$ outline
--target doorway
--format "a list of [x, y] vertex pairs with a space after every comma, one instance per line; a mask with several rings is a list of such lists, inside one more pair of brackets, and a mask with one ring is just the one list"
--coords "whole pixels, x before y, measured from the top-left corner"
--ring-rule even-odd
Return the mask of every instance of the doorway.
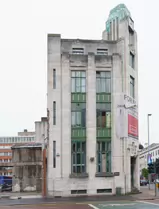
[[131, 157], [131, 189], [132, 191], [135, 187], [135, 169], [136, 161], [136, 157], [132, 156], [134, 157]]

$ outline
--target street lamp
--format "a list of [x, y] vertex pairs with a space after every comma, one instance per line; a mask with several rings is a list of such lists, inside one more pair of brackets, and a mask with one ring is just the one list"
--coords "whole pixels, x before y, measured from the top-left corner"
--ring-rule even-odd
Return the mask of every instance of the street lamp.
[[[149, 127], [149, 117], [153, 114], [148, 114], [147, 117], [147, 122], [148, 128], [147, 126], [148, 130], [148, 159], [150, 159], [150, 152], [149, 154], [150, 149], [149, 151], [150, 145], [150, 140]], [[150, 175], [149, 177], [149, 191], [150, 189]]]

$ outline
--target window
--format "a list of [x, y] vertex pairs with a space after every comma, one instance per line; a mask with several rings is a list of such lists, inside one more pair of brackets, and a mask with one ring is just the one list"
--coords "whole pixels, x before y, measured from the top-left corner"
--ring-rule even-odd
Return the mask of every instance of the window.
[[107, 172], [111, 172], [111, 141], [107, 141], [109, 142], [97, 142], [97, 171], [98, 173]]
[[56, 102], [54, 100], [53, 105], [53, 125], [56, 125]]
[[77, 92], [77, 93], [80, 92], [86, 92], [86, 72], [84, 71], [72, 71], [71, 74], [71, 79], [72, 89], [72, 93]]
[[111, 126], [111, 103], [97, 103], [96, 106], [96, 116], [97, 120], [96, 118], [97, 122], [96, 120], [97, 124], [97, 127], [106, 128], [110, 128]]
[[81, 128], [86, 127], [86, 103], [72, 103], [71, 106], [71, 126], [74, 127]]
[[56, 168], [56, 141], [53, 141], [53, 168]]
[[86, 173], [86, 142], [72, 142], [72, 154], [71, 152], [72, 156], [72, 173], [80, 174], [82, 173]]
[[72, 53], [75, 54], [84, 54], [84, 48], [72, 48]]
[[96, 92], [99, 93], [111, 93], [111, 72], [107, 71], [105, 72], [101, 72], [97, 71], [96, 74]]
[[129, 59], [130, 62], [129, 64], [134, 70], [135, 66], [135, 57], [133, 53], [131, 51], [130, 53], [130, 61]]
[[108, 49], [97, 49], [97, 55], [108, 55]]
[[134, 98], [135, 98], [135, 80], [131, 75], [130, 77], [130, 96]]
[[56, 89], [56, 69], [53, 69], [53, 89]]

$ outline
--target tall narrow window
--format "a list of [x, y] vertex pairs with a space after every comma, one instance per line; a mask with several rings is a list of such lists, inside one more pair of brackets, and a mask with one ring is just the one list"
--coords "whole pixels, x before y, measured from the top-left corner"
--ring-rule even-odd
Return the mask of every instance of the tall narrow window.
[[107, 172], [111, 172], [111, 141], [104, 142], [98, 141], [97, 144], [97, 172], [100, 173]]
[[72, 150], [71, 148], [72, 152], [72, 173], [80, 174], [82, 173], [86, 173], [86, 142], [80, 142], [76, 141], [78, 142], [72, 142]]
[[56, 168], [56, 141], [53, 141], [53, 168]]
[[86, 126], [86, 103], [72, 103], [71, 106], [71, 126], [75, 128], [85, 128]]
[[96, 106], [97, 110], [96, 108], [97, 125], [98, 128], [111, 128], [111, 103], [97, 103]]
[[130, 96], [134, 98], [135, 98], [135, 80], [131, 75], [130, 77]]
[[111, 72], [109, 71], [102, 72], [98, 71], [96, 73], [96, 92], [99, 93], [111, 93]]
[[72, 93], [81, 93], [79, 92], [84, 93], [86, 92], [86, 72], [84, 71], [72, 71], [71, 74], [71, 81], [72, 89]]
[[128, 59], [130, 59], [129, 63], [130, 61], [130, 65], [134, 70], [135, 66], [135, 57], [133, 53], [131, 51], [130, 53], [130, 58]]
[[54, 100], [53, 105], [53, 125], [56, 125], [56, 102]]
[[56, 69], [53, 69], [53, 89], [56, 89]]

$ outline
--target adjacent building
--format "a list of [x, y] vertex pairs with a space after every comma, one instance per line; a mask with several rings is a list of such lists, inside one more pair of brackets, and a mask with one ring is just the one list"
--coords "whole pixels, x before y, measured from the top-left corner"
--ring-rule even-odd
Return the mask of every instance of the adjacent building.
[[86, 194], [90, 195], [108, 193], [115, 194], [117, 189], [121, 189], [121, 193], [129, 192], [134, 189], [139, 189], [139, 165], [138, 150], [139, 146], [138, 135], [138, 65], [137, 36], [131, 15], [125, 5], [120, 4], [111, 11], [104, 30], [102, 39], [97, 40], [79, 39], [62, 39], [60, 34], [48, 34], [48, 49], [47, 53], [48, 57], [47, 96], [47, 106], [49, 114], [49, 124], [48, 165], [48, 194], [56, 196], [68, 196], [80, 194]]
[[48, 122], [47, 117], [41, 117], [41, 121], [36, 121], [35, 124], [35, 141], [38, 142], [43, 143], [47, 140], [48, 132]]
[[18, 135], [16, 136], [10, 136], [0, 137], [0, 175], [12, 176], [12, 152], [11, 148], [14, 144], [21, 143], [34, 142], [35, 140], [35, 132], [28, 132], [26, 128], [23, 132], [18, 132]]
[[148, 157], [148, 147], [145, 148], [140, 151], [140, 174], [142, 173], [142, 169], [144, 168], [148, 168], [149, 159], [152, 163], [157, 161], [155, 160], [159, 158], [159, 143], [154, 143], [150, 145], [149, 148], [149, 152], [150, 156], [149, 154], [150, 157]]
[[12, 159], [13, 171], [12, 188], [13, 192], [29, 192], [31, 191], [42, 192], [42, 164], [43, 159], [42, 154], [42, 144], [40, 143], [26, 143], [24, 144], [15, 144], [12, 148], [12, 155], [13, 153]]

